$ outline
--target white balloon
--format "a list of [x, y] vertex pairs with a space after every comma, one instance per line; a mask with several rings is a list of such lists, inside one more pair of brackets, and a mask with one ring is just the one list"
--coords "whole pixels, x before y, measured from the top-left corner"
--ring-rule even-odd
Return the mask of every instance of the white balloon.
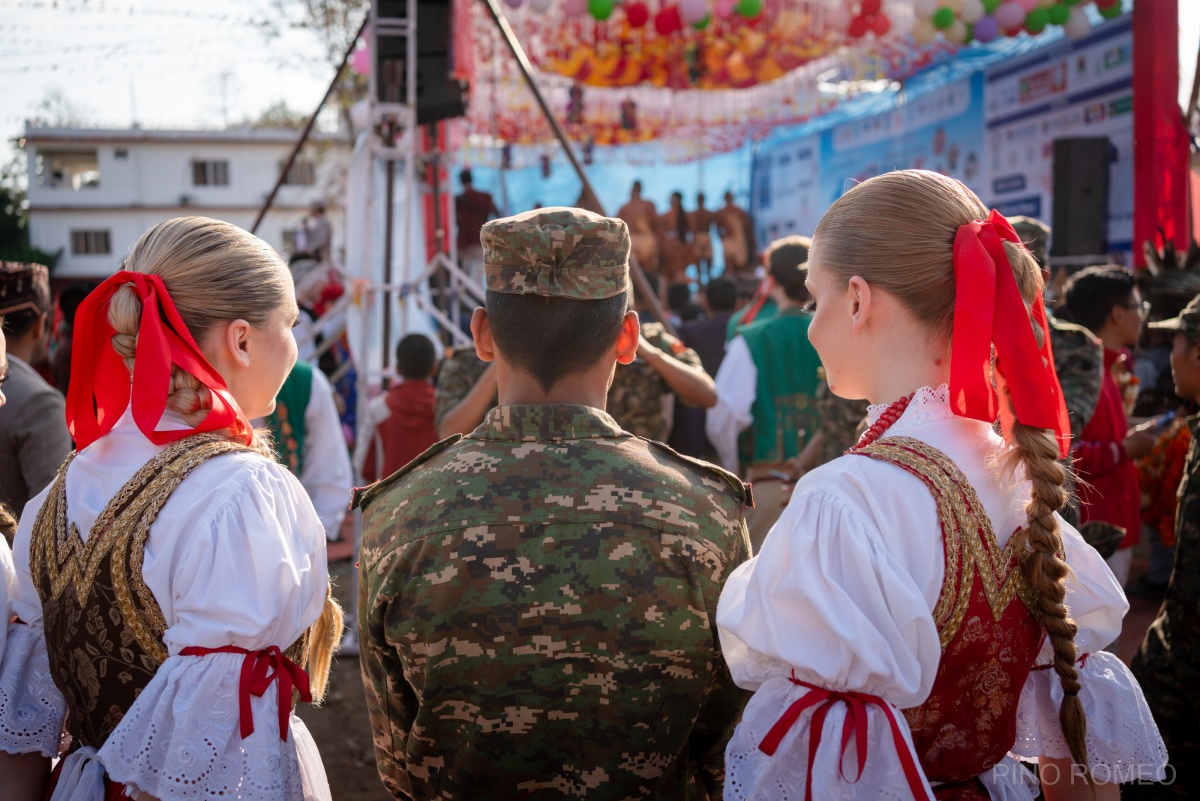
[[1064, 31], [1067, 36], [1072, 39], [1078, 39], [1087, 35], [1091, 30], [1091, 24], [1086, 14], [1081, 7], [1076, 6], [1070, 9], [1068, 20], [1064, 26]]
[[985, 8], [981, 0], [962, 0], [962, 4], [960, 14], [961, 19], [968, 24], [973, 24], [983, 17], [985, 13]]
[[913, 0], [913, 10], [914, 14], [917, 19], [930, 19], [936, 12], [938, 8], [938, 0]]
[[552, 6], [552, 0], [529, 0], [530, 8], [539, 13], [544, 13]]
[[937, 32], [931, 21], [927, 19], [918, 19], [913, 23], [912, 34], [915, 43], [919, 45], [927, 45], [933, 42], [936, 37]]
[[960, 19], [955, 19], [951, 26], [945, 30], [944, 34], [947, 41], [957, 44], [965, 44], [968, 32], [965, 24]]
[[839, 5], [830, 10], [827, 17], [829, 26], [833, 29], [837, 31], [843, 32], [847, 30], [852, 20], [852, 15], [849, 9], [844, 6]]

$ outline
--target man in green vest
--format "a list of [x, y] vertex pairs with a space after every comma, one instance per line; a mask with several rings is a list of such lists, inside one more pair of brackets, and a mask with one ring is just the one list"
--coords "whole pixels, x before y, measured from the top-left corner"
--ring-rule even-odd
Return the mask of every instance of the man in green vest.
[[792, 235], [771, 244], [764, 256], [772, 281], [771, 295], [779, 311], [774, 317], [745, 327], [730, 343], [716, 378], [718, 404], [707, 413], [706, 432], [725, 468], [736, 472], [740, 465], [744, 478], [755, 485], [756, 506], [746, 519], [755, 551], [782, 511], [794, 466], [789, 464], [818, 433], [820, 418], [816, 398], [820, 377], [820, 361], [807, 336], [810, 316], [802, 308], [810, 299], [805, 286], [810, 238]]

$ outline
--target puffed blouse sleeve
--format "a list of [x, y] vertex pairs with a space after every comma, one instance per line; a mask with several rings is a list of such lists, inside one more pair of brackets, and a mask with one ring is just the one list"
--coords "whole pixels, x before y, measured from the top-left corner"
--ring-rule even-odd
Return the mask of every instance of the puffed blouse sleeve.
[[[744, 688], [755, 690], [727, 752], [726, 798], [803, 798], [815, 705], [802, 712], [770, 757], [758, 747], [788, 708], [813, 690], [793, 679], [824, 689], [877, 695], [885, 704], [867, 705], [869, 739], [862, 778], [856, 782], [852, 771], [841, 772], [840, 744], [847, 704], [831, 704], [814, 763], [812, 785], [831, 797], [856, 797], [861, 787], [887, 797], [889, 788], [900, 797], [913, 797], [900, 760], [912, 753], [911, 737], [900, 709], [920, 704], [931, 690], [940, 656], [939, 636], [922, 591], [889, 550], [872, 515], [835, 486], [805, 486], [803, 481], [758, 555], [735, 570], [721, 594], [717, 619], [722, 647], [735, 681]], [[908, 754], [901, 755], [897, 735], [901, 735]], [[922, 774], [919, 780], [927, 794], [930, 790]]]
[[[1096, 780], [1109, 783], [1164, 779], [1167, 753], [1139, 684], [1124, 663], [1114, 654], [1104, 649], [1116, 641], [1129, 606], [1121, 587], [1104, 560], [1073, 527], [1059, 519], [1068, 567], [1065, 602], [1078, 628], [1075, 640], [1078, 659], [1076, 666], [1081, 686], [1078, 696], [1086, 714], [1089, 769]], [[1070, 756], [1057, 715], [1064, 695], [1057, 673], [1052, 669], [1053, 651], [1048, 639], [1023, 689], [1018, 709], [1017, 738], [1011, 753], [1020, 759], [1034, 761], [1040, 756], [1063, 758]]]
[[[184, 657], [180, 652], [190, 646], [208, 648], [235, 646], [255, 653], [274, 645], [282, 650], [292, 645], [321, 614], [328, 584], [323, 527], [298, 482], [280, 466], [259, 457], [221, 457], [203, 466], [189, 480], [204, 480], [201, 470], [220, 476], [224, 459], [241, 459], [233, 476], [228, 465], [211, 513], [188, 530], [171, 556], [171, 599], [164, 642], [170, 654], [99, 751], [99, 759], [111, 779], [165, 801], [229, 796], [255, 801], [304, 798], [298, 743], [303, 751], [311, 741], [298, 718], [291, 714], [289, 725], [280, 732], [278, 686], [273, 684], [259, 696], [241, 693], [239, 682], [245, 656], [236, 652]], [[243, 739], [240, 703], [248, 698], [254, 731]]]
[[49, 492], [47, 488], [27, 504], [21, 516], [12, 552], [5, 547], [3, 590], [4, 594], [5, 634], [0, 652], [0, 750], [12, 754], [38, 753], [47, 757], [57, 757], [61, 743], [67, 703], [52, 680], [42, 623], [40, 599], [29, 572], [29, 547], [33, 525], [41, 506]]

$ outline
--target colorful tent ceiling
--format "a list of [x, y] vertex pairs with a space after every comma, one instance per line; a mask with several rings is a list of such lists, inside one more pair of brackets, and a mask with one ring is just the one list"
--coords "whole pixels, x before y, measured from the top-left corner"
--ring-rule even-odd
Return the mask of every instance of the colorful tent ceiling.
[[[965, 28], [967, 38], [981, 23], [974, 13], [1002, 15], [1010, 6], [1029, 5], [1035, 21], [1044, 7], [1069, 5], [1079, 12], [1080, 0], [887, 0], [738, 0], [737, 10], [752, 2], [762, 10], [751, 20], [735, 10], [724, 16], [721, 0], [702, 29], [687, 25], [663, 33], [651, 24], [631, 26], [630, 13], [642, 0], [628, 0], [605, 21], [579, 13], [581, 0], [506, 0], [505, 15], [536, 68], [539, 85], [573, 140], [581, 145], [586, 160], [595, 146], [643, 144], [637, 151], [644, 159], [680, 162], [735, 149], [749, 141], [830, 113], [855, 98], [892, 97], [899, 83], [940, 64], [945, 70], [961, 56], [983, 58], [1029, 47], [1035, 40], [1013, 28], [990, 44], [958, 45], [962, 16], [975, 17], [976, 23]], [[471, 15], [469, 60], [460, 57], [468, 45], [463, 28], [456, 29], [457, 67], [472, 86], [468, 117], [455, 138], [471, 151], [474, 164], [526, 166], [555, 151], [553, 135], [481, 2], [456, 0], [456, 8]], [[924, 28], [931, 24], [937, 13], [941, 33], [929, 39]], [[1060, 37], [1062, 29], [1051, 27], [1038, 40]], [[870, 25], [882, 17], [888, 22], [875, 33]], [[852, 24], [861, 18], [868, 32]]]

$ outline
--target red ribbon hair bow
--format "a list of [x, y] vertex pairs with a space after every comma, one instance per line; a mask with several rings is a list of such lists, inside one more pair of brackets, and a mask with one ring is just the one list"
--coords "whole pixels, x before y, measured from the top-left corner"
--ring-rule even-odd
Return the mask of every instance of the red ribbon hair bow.
[[[66, 407], [67, 424], [80, 451], [109, 432], [131, 403], [134, 420], [143, 434], [155, 444], [164, 445], [197, 433], [230, 430], [237, 440], [249, 445], [253, 435], [251, 426], [226, 387], [225, 382], [205, 358], [174, 305], [161, 276], [122, 270], [103, 282], [79, 306], [74, 329], [72, 367]], [[212, 408], [199, 426], [179, 431], [157, 431], [157, 427], [167, 406], [173, 364], [195, 376], [211, 392]], [[114, 349], [110, 340], [116, 332], [107, 319], [112, 296], [126, 284], [133, 284], [142, 306], [132, 381], [120, 355]]]
[[951, 408], [959, 415], [992, 423], [1000, 416], [1007, 431], [1013, 422], [1006, 408], [1000, 404], [991, 379], [991, 347], [995, 344], [997, 383], [1009, 389], [1017, 420], [1023, 424], [1053, 430], [1058, 440], [1060, 453], [1065, 457], [1070, 449], [1070, 429], [1063, 394], [1055, 369], [1044, 302], [1039, 294], [1032, 307], [1033, 323], [1041, 328], [1043, 344], [1039, 346], [1030, 322], [1030, 310], [1026, 308], [1002, 242], [1020, 243], [1020, 238], [1002, 215], [993, 210], [985, 221], [973, 221], [960, 227], [955, 238], [953, 257], [956, 285], [950, 385]]

